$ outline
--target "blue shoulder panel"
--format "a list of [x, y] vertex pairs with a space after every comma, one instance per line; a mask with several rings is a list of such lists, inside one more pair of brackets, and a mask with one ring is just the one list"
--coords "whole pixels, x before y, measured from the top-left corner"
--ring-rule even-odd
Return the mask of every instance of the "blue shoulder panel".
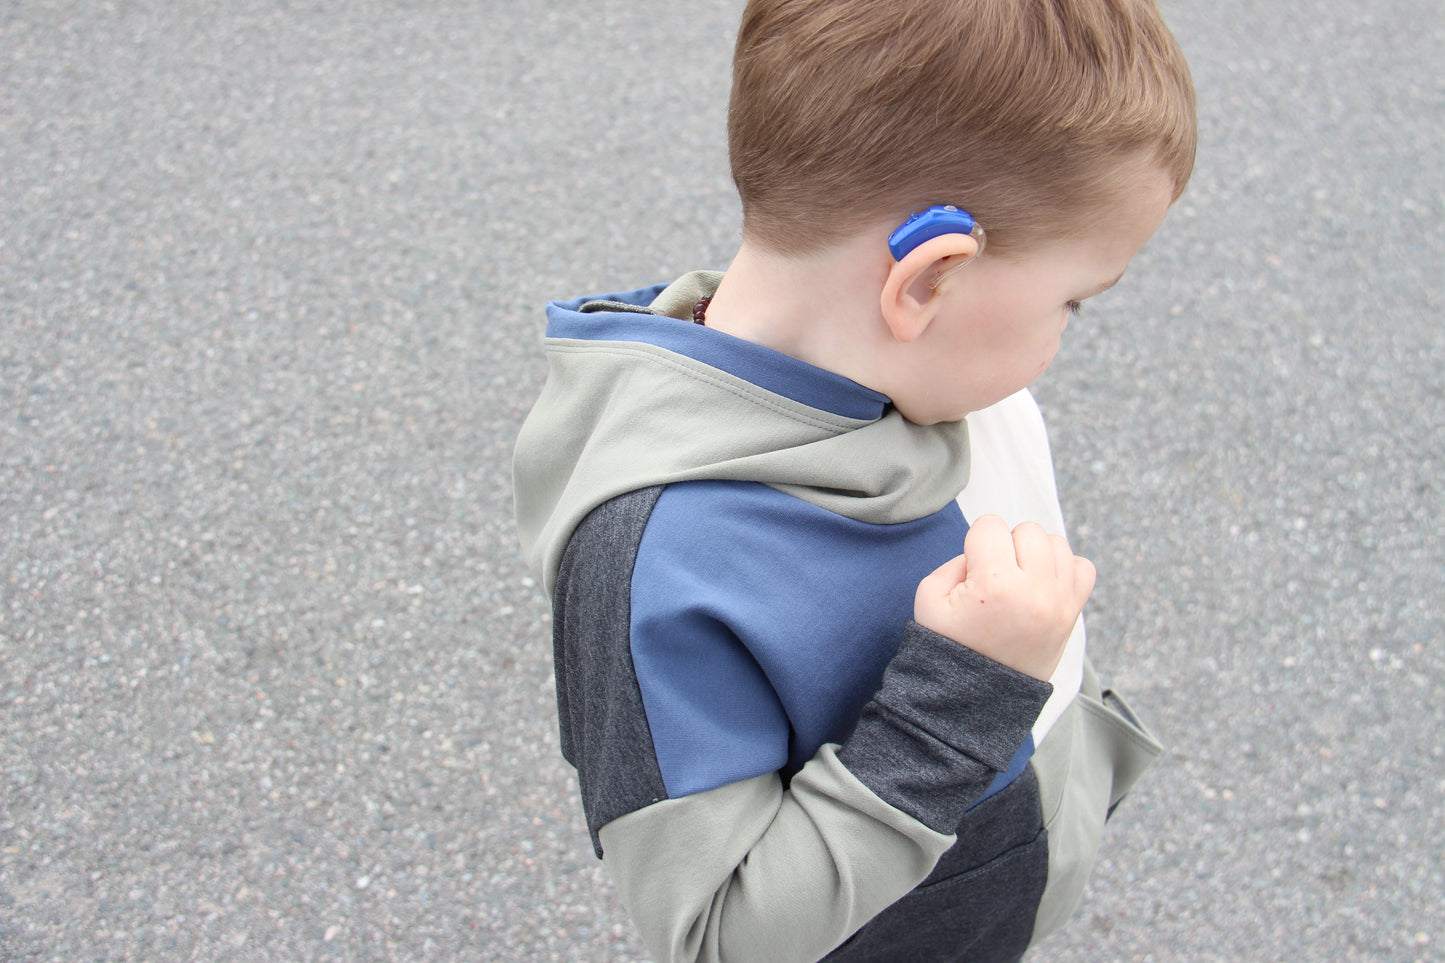
[[669, 485], [658, 499], [639, 547], [631, 584], [631, 653], [667, 795], [676, 798], [772, 771], [795, 772], [826, 742], [841, 742], [851, 731], [865, 702], [875, 692], [911, 615], [916, 587], [923, 576], [961, 551], [967, 526], [954, 503], [927, 518], [891, 525], [872, 525], [843, 517], [757, 483], [705, 481]]

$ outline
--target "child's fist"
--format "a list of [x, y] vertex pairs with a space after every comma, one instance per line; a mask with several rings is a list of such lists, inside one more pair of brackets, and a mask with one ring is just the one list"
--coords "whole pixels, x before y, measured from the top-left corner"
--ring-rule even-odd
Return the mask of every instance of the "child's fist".
[[965, 538], [964, 553], [941, 566], [920, 582], [915, 599], [915, 622], [1011, 668], [1046, 681], [1056, 667], [1074, 625], [1095, 583], [1095, 568], [1088, 560], [1074, 556], [1066, 540], [1029, 521], [1010, 531], [1001, 517], [989, 514], [976, 519]]

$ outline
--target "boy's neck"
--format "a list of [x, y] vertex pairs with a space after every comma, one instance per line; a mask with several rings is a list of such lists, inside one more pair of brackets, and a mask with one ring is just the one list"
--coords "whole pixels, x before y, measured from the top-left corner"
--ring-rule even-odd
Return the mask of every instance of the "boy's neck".
[[799, 257], [780, 255], [745, 239], [706, 310], [706, 325], [738, 338], [757, 343], [870, 387], [878, 387], [877, 366], [889, 345], [879, 342], [889, 333], [880, 316], [879, 297], [889, 268], [887, 245], [866, 235], [815, 254]]

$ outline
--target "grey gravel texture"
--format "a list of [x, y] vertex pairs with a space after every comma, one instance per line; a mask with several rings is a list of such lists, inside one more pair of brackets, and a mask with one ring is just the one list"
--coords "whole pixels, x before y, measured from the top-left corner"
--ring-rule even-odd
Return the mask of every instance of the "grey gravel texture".
[[[739, 227], [722, 144], [731, 39], [741, 3], [182, 2], [74, 3], [11, 0], [0, 8], [0, 960], [26, 960], [645, 960], [589, 846], [571, 774], [556, 753], [547, 609], [513, 547], [509, 445], [543, 377], [539, 310], [545, 298], [634, 286], [728, 261]], [[1095, 660], [1172, 747], [1115, 819], [1079, 917], [1036, 957], [1051, 961], [1445, 960], [1445, 671], [1442, 660], [1445, 307], [1445, 9], [1435, 0], [1166, 2], [1198, 81], [1202, 142], [1193, 185], [1122, 286], [1087, 308], [1037, 392], [1049, 416], [1074, 543], [1101, 571], [1089, 613]]]

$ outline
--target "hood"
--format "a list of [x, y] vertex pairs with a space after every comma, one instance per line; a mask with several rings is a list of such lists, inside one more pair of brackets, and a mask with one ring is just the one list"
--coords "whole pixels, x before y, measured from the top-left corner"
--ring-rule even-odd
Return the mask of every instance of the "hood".
[[969, 475], [966, 422], [919, 426], [904, 419], [881, 394], [842, 377], [764, 347], [690, 322], [692, 304], [717, 288], [721, 274], [696, 271], [673, 284], [548, 304], [545, 347], [550, 369], [541, 395], [522, 427], [514, 453], [513, 474], [517, 521], [525, 560], [550, 597], [563, 553], [574, 529], [592, 509], [618, 495], [659, 484], [700, 479], [750, 481], [765, 484], [844, 516], [878, 525], [907, 521], [938, 511], [959, 494]]

